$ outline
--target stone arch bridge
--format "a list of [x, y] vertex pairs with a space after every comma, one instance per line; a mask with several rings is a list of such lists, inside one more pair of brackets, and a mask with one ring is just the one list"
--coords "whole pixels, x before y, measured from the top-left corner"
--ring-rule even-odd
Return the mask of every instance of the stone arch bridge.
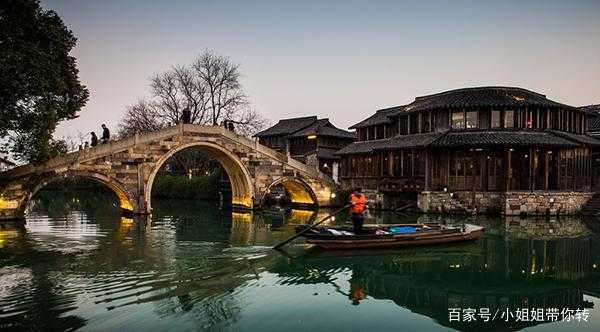
[[291, 199], [294, 203], [324, 206], [330, 205], [335, 185], [332, 179], [319, 171], [249, 139], [217, 126], [202, 126], [186, 124], [181, 124], [159, 131], [123, 139], [58, 157], [40, 165], [28, 165], [17, 167], [2, 174], [5, 180], [0, 186], [0, 219], [13, 219], [23, 218], [28, 202], [35, 193], [49, 183], [61, 177], [76, 176], [92, 179], [105, 185], [115, 192], [123, 209], [142, 214], [151, 213], [151, 191], [155, 176], [163, 164], [174, 154], [187, 148], [196, 148], [205, 151], [218, 160], [228, 175], [231, 183], [232, 199], [233, 206], [248, 209], [259, 208], [265, 196], [274, 185], [281, 184], [290, 192]]

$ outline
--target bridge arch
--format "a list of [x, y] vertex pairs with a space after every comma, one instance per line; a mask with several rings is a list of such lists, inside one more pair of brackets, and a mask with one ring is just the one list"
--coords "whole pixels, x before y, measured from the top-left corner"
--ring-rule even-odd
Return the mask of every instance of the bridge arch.
[[120, 207], [124, 210], [132, 212], [136, 210], [136, 202], [135, 195], [127, 190], [125, 185], [114, 178], [101, 173], [90, 171], [67, 170], [66, 172], [55, 174], [41, 178], [32, 184], [31, 188], [21, 203], [19, 207], [20, 214], [23, 216], [29, 203], [34, 196], [38, 192], [49, 184], [60, 180], [69, 177], [81, 178], [91, 180], [101, 184], [112, 190], [119, 200]]
[[148, 178], [145, 185], [145, 192], [144, 197], [147, 211], [151, 212], [151, 197], [154, 180], [158, 172], [168, 159], [177, 153], [186, 149], [197, 148], [208, 153], [219, 162], [227, 174], [231, 183], [232, 197], [232, 205], [252, 209], [253, 205], [254, 190], [252, 178], [249, 172], [237, 155], [220, 145], [210, 142], [199, 141], [180, 145], [170, 150], [157, 161]]
[[267, 188], [263, 194], [261, 198], [260, 203], [262, 205], [269, 194], [272, 188], [278, 185], [282, 185], [290, 195], [290, 199], [293, 203], [307, 205], [318, 205], [318, 200], [316, 195], [312, 188], [305, 182], [302, 180], [294, 177], [288, 176], [284, 176], [272, 182]]

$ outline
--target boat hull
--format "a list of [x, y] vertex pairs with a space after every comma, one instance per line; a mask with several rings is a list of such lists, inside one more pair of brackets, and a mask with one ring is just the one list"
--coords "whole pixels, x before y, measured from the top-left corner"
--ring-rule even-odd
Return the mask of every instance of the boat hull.
[[419, 232], [412, 234], [363, 235], [340, 236], [306, 233], [304, 236], [307, 242], [328, 250], [345, 250], [354, 249], [377, 248], [410, 247], [415, 246], [443, 244], [477, 240], [484, 234], [484, 228], [476, 225], [466, 225], [465, 229], [453, 232], [445, 232], [442, 230], [426, 232]]

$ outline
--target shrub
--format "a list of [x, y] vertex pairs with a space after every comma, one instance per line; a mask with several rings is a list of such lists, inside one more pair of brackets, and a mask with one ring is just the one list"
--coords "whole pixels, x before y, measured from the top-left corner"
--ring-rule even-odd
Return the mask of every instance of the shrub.
[[197, 199], [208, 200], [217, 200], [218, 198], [219, 174], [213, 174], [205, 177], [194, 177], [190, 179], [184, 176], [164, 175], [159, 175], [155, 178], [152, 191], [152, 196], [159, 198]]

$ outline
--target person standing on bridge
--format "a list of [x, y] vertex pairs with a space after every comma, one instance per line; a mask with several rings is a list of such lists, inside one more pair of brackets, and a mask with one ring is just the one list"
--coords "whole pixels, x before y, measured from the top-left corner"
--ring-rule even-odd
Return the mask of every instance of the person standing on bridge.
[[98, 145], [98, 138], [95, 132], [91, 132], [91, 147], [94, 147]]
[[362, 229], [364, 221], [364, 213], [366, 209], [366, 198], [364, 194], [362, 194], [362, 188], [356, 188], [351, 195], [350, 200], [351, 208], [350, 206], [351, 218], [353, 225], [354, 233], [358, 234], [362, 233]]
[[103, 144], [107, 143], [110, 139], [110, 132], [106, 125], [104, 124], [101, 125], [103, 131], [101, 139], [102, 143]]
[[183, 110], [181, 118], [181, 122], [184, 124], [188, 124], [191, 123], [191, 111], [187, 108]]

